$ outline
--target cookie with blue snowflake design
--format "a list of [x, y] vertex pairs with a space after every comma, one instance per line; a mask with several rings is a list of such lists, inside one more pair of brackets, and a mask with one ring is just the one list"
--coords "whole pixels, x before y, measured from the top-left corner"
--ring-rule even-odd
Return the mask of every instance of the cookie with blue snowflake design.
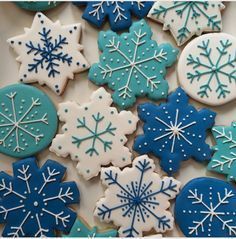
[[213, 178], [201, 177], [203, 178], [196, 178], [187, 183], [181, 190], [180, 194], [177, 196], [175, 206], [175, 216], [176, 222], [186, 237], [213, 237], [211, 238], [220, 237], [224, 238], [236, 236], [236, 190], [234, 186], [224, 181]]
[[158, 232], [164, 232], [173, 229], [173, 224], [174, 218], [168, 210], [170, 206], [169, 200], [174, 199], [179, 192], [180, 182], [170, 177], [165, 177], [161, 178], [155, 171], [155, 163], [146, 155], [135, 158], [131, 168], [127, 167], [122, 170], [117, 167], [102, 168], [101, 177], [102, 182], [107, 188], [105, 192], [105, 196], [98, 201], [96, 207], [94, 214], [102, 221], [107, 222], [112, 222], [119, 227], [119, 237], [142, 237], [143, 232], [148, 232], [152, 229]]
[[60, 3], [61, 2], [53, 1], [18, 1], [14, 3], [17, 5], [17, 6], [26, 10], [33, 11], [45, 11], [53, 8], [59, 5]]
[[84, 71], [89, 68], [89, 64], [81, 53], [83, 46], [78, 43], [80, 38], [81, 30], [81, 24], [75, 24], [62, 26], [59, 21], [53, 22], [40, 12], [35, 15], [31, 28], [25, 28], [25, 33], [21, 35], [8, 39], [8, 42], [18, 55], [17, 60], [20, 64], [19, 73], [19, 80], [23, 83], [32, 83], [37, 82], [41, 85], [46, 85], [58, 95], [60, 95], [64, 92], [68, 79], [73, 79], [75, 74]]
[[58, 122], [56, 109], [49, 97], [41, 91], [34, 87], [17, 83], [16, 85], [11, 85], [0, 89], [0, 152], [10, 156], [18, 158], [27, 157], [35, 154], [46, 148], [51, 142], [56, 133]]
[[166, 97], [168, 93], [168, 84], [165, 78], [166, 72], [166, 68], [171, 66], [175, 61], [178, 54], [178, 49], [173, 48], [171, 45], [166, 43], [158, 45], [154, 40], [151, 40], [152, 34], [150, 26], [143, 20], [133, 23], [128, 33], [124, 33], [119, 35], [111, 31], [104, 32], [100, 32], [98, 40], [99, 49], [103, 52], [100, 57], [99, 63], [93, 64], [89, 72], [89, 79], [97, 85], [102, 85], [107, 84], [114, 92], [112, 97], [115, 103], [121, 108], [127, 108], [131, 106], [135, 103], [137, 97], [142, 97], [146, 96], [154, 101]]
[[132, 22], [132, 15], [134, 15], [138, 18], [141, 19], [145, 17], [149, 11], [153, 3], [152, 1], [130, 1], [124, 0], [126, 1], [91, 1], [73, 2], [76, 6], [86, 5], [86, 7], [82, 17], [89, 22], [93, 24], [99, 28], [102, 27], [103, 23], [107, 20], [109, 21], [111, 29], [114, 31], [118, 31], [123, 30], [129, 28]]
[[179, 46], [186, 42], [195, 35], [200, 35], [204, 32], [214, 32], [222, 30], [222, 25], [221, 12], [225, 7], [221, 1], [174, 1], [156, 1], [149, 12], [148, 17], [155, 21], [159, 22], [164, 24], [163, 30], [170, 30], [176, 41]]
[[209, 146], [205, 141], [207, 134], [207, 130], [213, 126], [216, 113], [213, 112], [207, 109], [203, 109], [199, 111], [189, 104], [189, 98], [185, 92], [179, 87], [177, 90], [169, 95], [167, 103], [163, 103], [158, 106], [152, 103], [145, 103], [138, 106], [138, 110], [139, 118], [144, 122], [143, 131], [144, 129], [144, 134], [137, 137], [134, 143], [134, 150], [141, 154], [152, 153], [157, 157], [160, 158], [160, 165], [164, 171], [171, 175], [179, 170], [181, 161], [187, 160], [191, 157], [200, 162], [211, 159], [212, 151]]
[[0, 204], [0, 223], [6, 223], [2, 236], [7, 237], [51, 237], [55, 236], [55, 230], [63, 231], [68, 233], [76, 219], [76, 213], [68, 207], [71, 204], [78, 203], [80, 194], [77, 186], [75, 182], [62, 182], [62, 180], [66, 171], [66, 168], [57, 162], [52, 160], [47, 160], [41, 168], [38, 168], [35, 157], [30, 157], [17, 162], [13, 163], [13, 177], [4, 172], [0, 172], [0, 195], [1, 199]]

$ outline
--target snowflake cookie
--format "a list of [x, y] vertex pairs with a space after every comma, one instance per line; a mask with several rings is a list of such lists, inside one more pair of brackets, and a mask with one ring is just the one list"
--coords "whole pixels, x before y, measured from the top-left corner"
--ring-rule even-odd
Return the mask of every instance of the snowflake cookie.
[[14, 2], [18, 7], [31, 11], [45, 11], [53, 8], [59, 5], [62, 2], [52, 1], [16, 1], [18, 2]]
[[190, 39], [193, 35], [200, 35], [204, 32], [210, 32], [221, 31], [222, 29], [221, 10], [224, 10], [224, 5], [219, 1], [160, 1], [156, 1], [152, 7], [148, 15], [148, 17], [155, 21], [160, 22], [164, 24], [163, 30], [170, 30], [176, 41], [179, 46], [183, 44]]
[[57, 162], [49, 159], [39, 170], [35, 158], [32, 157], [24, 159], [13, 164], [13, 172], [14, 176], [10, 176], [4, 172], [0, 172], [0, 223], [6, 223], [2, 236], [7, 237], [50, 237], [55, 236], [55, 230], [69, 232], [76, 218], [76, 213], [69, 208], [68, 207], [69, 204], [78, 203], [79, 199], [79, 191], [75, 182], [61, 182], [66, 170], [66, 168]]
[[119, 107], [124, 108], [132, 106], [136, 100], [136, 96], [143, 96], [147, 95], [150, 99], [157, 100], [166, 97], [168, 92], [168, 82], [165, 80], [166, 68], [172, 65], [177, 58], [178, 50], [174, 48], [169, 44], [164, 44], [158, 45], [155, 41], [151, 40], [152, 33], [150, 28], [144, 20], [142, 20], [132, 25], [129, 33], [124, 33], [120, 36], [111, 31], [104, 32], [100, 32], [98, 42], [100, 50], [104, 52], [100, 57], [100, 62], [96, 64], [93, 64], [89, 72], [89, 79], [96, 84], [99, 85], [107, 84], [114, 92], [112, 96], [114, 101]]
[[217, 143], [218, 144], [212, 148], [216, 151], [215, 152], [208, 166], [208, 170], [215, 171], [224, 174], [228, 175], [228, 180], [231, 181], [235, 181], [236, 183], [236, 122], [232, 122], [231, 126], [217, 126], [213, 127], [212, 132], [215, 139]]
[[236, 46], [236, 38], [226, 33], [210, 33], [197, 38], [189, 43], [184, 49], [180, 57], [178, 65], [178, 75], [180, 83], [189, 95], [200, 102], [210, 105], [220, 105], [228, 102], [236, 98]]
[[236, 237], [236, 192], [235, 187], [228, 183], [218, 179], [203, 177], [201, 178], [195, 178], [186, 184], [177, 197], [175, 207], [175, 218], [177, 223], [185, 236], [190, 237]]
[[86, 5], [86, 8], [84, 12], [82, 17], [89, 22], [100, 28], [102, 26], [106, 19], [108, 19], [110, 26], [113, 31], [118, 31], [123, 30], [129, 28], [132, 22], [132, 14], [141, 19], [145, 17], [149, 11], [153, 3], [152, 1], [130, 1], [124, 0], [126, 1], [104, 1], [74, 2], [74, 4], [79, 6], [82, 5]]
[[79, 161], [77, 168], [79, 173], [87, 180], [99, 174], [102, 165], [107, 165], [111, 163], [116, 166], [121, 167], [128, 166], [131, 162], [131, 154], [128, 148], [123, 145], [127, 142], [126, 134], [131, 134], [135, 131], [138, 118], [129, 111], [121, 111], [119, 114], [116, 108], [110, 106], [112, 103], [111, 95], [106, 92], [104, 88], [100, 88], [92, 94], [90, 102], [79, 105], [74, 102], [68, 102], [60, 104], [58, 114], [61, 121], [66, 122], [62, 129], [64, 134], [58, 134], [53, 141], [50, 150], [59, 156], [66, 157], [70, 155], [73, 160]]
[[20, 82], [29, 83], [37, 82], [41, 85], [46, 85], [53, 90], [56, 94], [61, 95], [65, 89], [68, 79], [73, 79], [75, 73], [76, 73], [86, 70], [89, 66], [83, 55], [80, 52], [84, 47], [78, 43], [80, 36], [81, 28], [81, 24], [77, 24], [62, 26], [59, 21], [53, 22], [41, 13], [37, 13], [34, 18], [31, 28], [26, 28], [24, 34], [9, 39], [8, 42], [19, 55], [16, 60], [20, 62], [19, 76]]
[[11, 85], [0, 89], [0, 152], [13, 157], [21, 158], [33, 155], [46, 148], [51, 142], [56, 133], [58, 121], [56, 109], [48, 96], [36, 88], [34, 87], [21, 84], [14, 85]]
[[169, 95], [168, 99], [168, 103], [163, 103], [158, 106], [155, 104], [149, 103], [145, 103], [138, 106], [138, 111], [139, 117], [144, 123], [143, 130], [144, 128], [144, 135], [138, 136], [134, 143], [134, 150], [141, 154], [152, 153], [161, 160], [160, 165], [164, 171], [171, 175], [179, 170], [181, 161], [187, 160], [191, 157], [198, 161], [210, 160], [212, 152], [208, 144], [205, 143], [206, 135], [206, 131], [214, 125], [215, 113], [207, 109], [197, 110], [191, 105], [188, 102], [189, 99], [185, 92], [179, 87], [175, 92]]
[[142, 237], [142, 232], [150, 231], [153, 227], [158, 232], [163, 232], [173, 229], [173, 218], [170, 212], [166, 210], [170, 207], [169, 200], [175, 198], [179, 191], [180, 182], [170, 177], [164, 177], [162, 180], [159, 175], [154, 172], [155, 168], [154, 161], [144, 155], [134, 159], [132, 168], [126, 168], [122, 171], [116, 167], [103, 168], [101, 174], [102, 183], [109, 188], [105, 192], [105, 197], [100, 199], [97, 203], [95, 211], [95, 215], [99, 217], [103, 221], [108, 222], [113, 221], [115, 225], [120, 226], [119, 233], [119, 237]]

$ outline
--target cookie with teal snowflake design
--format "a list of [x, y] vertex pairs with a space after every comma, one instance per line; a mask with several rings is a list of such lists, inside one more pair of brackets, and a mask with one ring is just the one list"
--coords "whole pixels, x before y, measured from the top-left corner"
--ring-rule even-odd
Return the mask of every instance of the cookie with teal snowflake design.
[[125, 33], [118, 35], [112, 31], [102, 32], [99, 33], [98, 43], [99, 48], [102, 52], [99, 63], [93, 64], [89, 72], [89, 79], [97, 85], [102, 85], [106, 84], [115, 92], [111, 95], [114, 101], [120, 108], [127, 108], [133, 105], [136, 101], [136, 97], [142, 97], [146, 96], [154, 101], [166, 97], [168, 92], [168, 84], [165, 78], [166, 72], [166, 68], [171, 66], [176, 60], [178, 53], [178, 49], [173, 48], [171, 45], [166, 43], [158, 45], [154, 40], [151, 40], [152, 34], [150, 26], [143, 20], [140, 21], [136, 22], [130, 27], [129, 33]]
[[53, 8], [59, 5], [60, 3], [61, 2], [53, 1], [18, 1], [14, 3], [19, 7], [30, 11], [45, 11]]

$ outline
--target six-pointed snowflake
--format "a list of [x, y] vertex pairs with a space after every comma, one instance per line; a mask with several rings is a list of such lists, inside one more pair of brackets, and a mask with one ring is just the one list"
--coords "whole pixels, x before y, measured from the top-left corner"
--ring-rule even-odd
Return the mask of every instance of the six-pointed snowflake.
[[220, 31], [222, 28], [221, 13], [220, 11], [224, 9], [224, 5], [219, 1], [210, 2], [206, 1], [157, 1], [153, 6], [148, 15], [148, 17], [152, 18], [153, 20], [158, 21], [164, 24], [163, 30], [170, 30], [174, 37], [178, 45], [182, 45], [187, 41], [194, 35], [200, 35], [203, 31], [209, 32]]
[[79, 202], [79, 190], [74, 182], [70, 182], [62, 183], [60, 182], [64, 175], [66, 168], [54, 161], [48, 160], [41, 169], [38, 168], [35, 158], [28, 158], [13, 164], [14, 176], [10, 176], [4, 172], [0, 172], [0, 196], [1, 200], [0, 205], [0, 223], [7, 223], [2, 235], [5, 237], [50, 237], [54, 236], [54, 230], [60, 230], [68, 233], [76, 218], [76, 213], [66, 207], [70, 204]]
[[208, 169], [214, 171], [228, 175], [228, 180], [231, 181], [236, 181], [236, 124], [234, 121], [231, 126], [225, 127], [227, 126], [219, 126], [213, 127], [212, 132], [215, 139], [217, 143], [218, 144], [212, 148], [216, 151], [213, 156], [208, 166]]
[[173, 219], [172, 214], [166, 210], [170, 205], [169, 200], [175, 198], [179, 191], [180, 183], [175, 179], [168, 177], [161, 179], [159, 175], [154, 172], [155, 166], [152, 160], [145, 155], [134, 159], [132, 168], [126, 168], [122, 171], [116, 167], [111, 167], [106, 169], [102, 169], [101, 177], [103, 184], [107, 186], [108, 188], [105, 193], [105, 198], [100, 199], [97, 204], [95, 211], [95, 215], [99, 217], [103, 221], [109, 222], [113, 221], [115, 225], [120, 226], [119, 235], [123, 237], [141, 237], [143, 231], [149, 231], [153, 228], [159, 232], [164, 232], [173, 228]]
[[107, 84], [114, 91], [113, 98], [114, 102], [122, 108], [126, 108], [133, 105], [136, 100], [136, 96], [143, 96], [147, 95], [150, 98], [155, 100], [166, 97], [168, 89], [168, 84], [164, 79], [166, 72], [166, 67], [171, 66], [176, 59], [178, 52], [179, 51], [168, 44], [157, 45], [155, 41], [151, 40], [152, 33], [150, 28], [143, 19], [142, 20], [133, 24], [129, 33], [125, 33], [120, 36], [111, 31], [103, 32], [100, 33], [98, 42], [100, 50], [104, 52], [100, 57], [100, 63], [93, 65], [89, 72], [89, 79], [99, 85]]
[[104, 88], [101, 88], [92, 94], [91, 101], [82, 105], [81, 106], [74, 102], [60, 103], [58, 112], [60, 120], [67, 123], [63, 127], [63, 134], [58, 134], [52, 143], [50, 150], [63, 157], [70, 155], [73, 160], [79, 161], [77, 168], [80, 174], [82, 174], [87, 180], [97, 175], [100, 171], [101, 166], [111, 163], [116, 166], [123, 167], [131, 163], [131, 154], [128, 148], [123, 145], [127, 142], [126, 134], [131, 134], [136, 129], [136, 125], [138, 118], [130, 112], [124, 111], [118, 113], [117, 109], [110, 107], [112, 103], [111, 95], [106, 92]]
[[9, 44], [15, 49], [19, 56], [17, 59], [21, 64], [19, 74], [20, 81], [26, 83], [38, 82], [42, 85], [46, 84], [48, 86], [57, 94], [62, 94], [65, 88], [68, 79], [73, 79], [75, 73], [83, 71], [87, 69], [89, 65], [79, 50], [82, 50], [82, 46], [78, 44], [80, 36], [81, 26], [80, 24], [76, 24], [65, 26], [61, 26], [59, 22], [53, 22], [41, 13], [36, 13], [33, 23], [30, 29], [25, 29], [25, 34], [8, 39]]
[[212, 150], [209, 147], [205, 142], [207, 129], [211, 128], [214, 123], [215, 113], [209, 110], [205, 109], [198, 111], [191, 105], [188, 104], [188, 97], [184, 91], [180, 87], [168, 97], [168, 103], [157, 106], [151, 103], [145, 103], [138, 106], [139, 116], [142, 121], [144, 121], [144, 135], [137, 137], [134, 144], [134, 150], [141, 154], [152, 153], [161, 159], [161, 166], [169, 175], [175, 172], [179, 169], [181, 160], [186, 160], [193, 156], [198, 161], [202, 161], [210, 159]]

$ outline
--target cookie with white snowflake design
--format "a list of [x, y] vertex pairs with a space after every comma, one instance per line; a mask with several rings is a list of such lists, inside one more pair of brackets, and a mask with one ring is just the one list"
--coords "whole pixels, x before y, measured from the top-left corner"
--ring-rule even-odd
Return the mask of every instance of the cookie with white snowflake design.
[[196, 178], [187, 183], [181, 190], [180, 194], [177, 196], [175, 206], [175, 220], [186, 237], [213, 237], [211, 238], [220, 237], [224, 238], [236, 236], [236, 191], [234, 186], [224, 181], [213, 178], [201, 177], [203, 178]]
[[145, 103], [138, 106], [138, 112], [139, 118], [144, 122], [143, 131], [144, 129], [144, 134], [137, 137], [134, 143], [134, 150], [141, 154], [152, 153], [157, 157], [160, 158], [160, 164], [163, 170], [170, 175], [178, 171], [179, 170], [181, 161], [186, 160], [192, 157], [197, 161], [201, 162], [211, 159], [212, 151], [209, 146], [205, 141], [207, 134], [207, 130], [213, 126], [216, 113], [212, 112], [211, 110], [205, 109], [198, 110], [188, 103], [189, 98], [180, 86], [177, 90], [169, 95], [167, 103], [163, 103], [158, 106], [152, 103]]
[[77, 186], [75, 182], [62, 182], [62, 180], [66, 171], [66, 168], [57, 162], [52, 160], [47, 160], [41, 168], [38, 168], [35, 157], [26, 158], [13, 164], [13, 177], [4, 172], [0, 172], [0, 195], [1, 199], [0, 204], [0, 223], [6, 223], [2, 236], [7, 237], [51, 237], [55, 236], [55, 230], [64, 231], [62, 232], [68, 233], [76, 219], [76, 213], [68, 207], [71, 204], [78, 203], [80, 194]]
[[170, 212], [167, 210], [170, 206], [169, 200], [174, 199], [179, 192], [180, 182], [170, 177], [161, 178], [155, 171], [155, 166], [153, 160], [147, 157], [147, 154], [134, 159], [133, 164], [131, 168], [126, 167], [122, 171], [116, 167], [102, 168], [101, 177], [102, 182], [107, 188], [105, 192], [105, 197], [100, 199], [97, 203], [95, 211], [95, 215], [102, 221], [108, 222], [112, 222], [119, 227], [119, 237], [142, 237], [143, 232], [149, 232], [152, 228], [159, 232], [163, 232], [173, 229], [173, 223], [174, 219]]
[[23, 34], [9, 39], [8, 42], [18, 55], [17, 60], [20, 64], [19, 73], [19, 81], [25, 83], [32, 83], [37, 82], [41, 85], [46, 85], [56, 93], [56, 94], [61, 95], [65, 89], [68, 79], [73, 79], [75, 74], [83, 71], [89, 68], [89, 64], [81, 53], [83, 46], [79, 44], [79, 42], [81, 31], [81, 24], [75, 24], [62, 26], [59, 21], [53, 22], [41, 13], [37, 13], [34, 18], [31, 28], [25, 28], [25, 33]]
[[14, 2], [17, 6], [23, 9], [31, 11], [45, 11], [53, 8], [59, 5], [62, 2], [52, 1], [16, 1], [18, 2]]
[[56, 133], [58, 122], [56, 109], [49, 97], [41, 91], [34, 87], [17, 83], [16, 85], [11, 85], [0, 89], [0, 152], [13, 157], [21, 158], [33, 155], [46, 148], [51, 142]]
[[184, 49], [180, 57], [178, 64], [178, 74], [179, 82], [189, 95], [198, 101], [210, 105], [220, 105], [236, 99], [236, 83], [235, 85], [236, 77], [236, 38], [226, 33], [213, 33], [209, 34], [206, 34], [191, 41]]
[[87, 180], [98, 175], [102, 166], [107, 165], [111, 163], [116, 166], [123, 167], [130, 164], [132, 155], [128, 148], [124, 146], [127, 141], [126, 135], [131, 134], [135, 131], [138, 117], [133, 114], [129, 111], [122, 111], [119, 113], [116, 108], [111, 107], [112, 101], [111, 96], [104, 88], [100, 88], [92, 94], [89, 102], [81, 105], [74, 102], [68, 102], [59, 104], [59, 108], [58, 113], [60, 121], [65, 122], [65, 123], [62, 129], [63, 133], [56, 136], [53, 140], [50, 150], [59, 156], [66, 157], [69, 155], [74, 160], [79, 162], [77, 166], [78, 172]]
[[226, 7], [219, 1], [156, 1], [149, 12], [148, 17], [156, 21], [164, 24], [163, 30], [170, 30], [176, 41], [179, 46], [183, 44], [190, 39], [193, 35], [200, 35], [204, 32], [214, 32], [222, 30], [222, 26], [221, 11]]

